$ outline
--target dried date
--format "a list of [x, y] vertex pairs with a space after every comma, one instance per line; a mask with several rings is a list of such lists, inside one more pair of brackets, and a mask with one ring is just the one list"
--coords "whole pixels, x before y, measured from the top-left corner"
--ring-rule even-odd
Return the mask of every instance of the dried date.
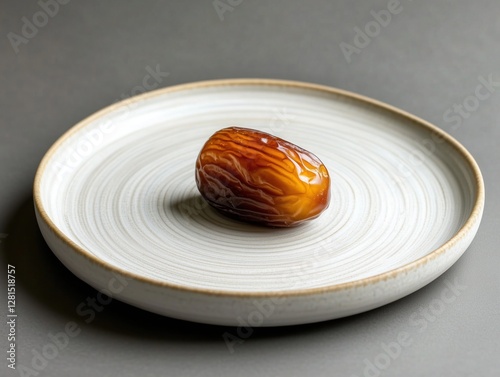
[[196, 162], [196, 184], [203, 198], [212, 206], [223, 213], [240, 220], [276, 227], [289, 227], [317, 217], [328, 207], [330, 198], [330, 178], [327, 169], [317, 156], [285, 140], [257, 130], [237, 127], [229, 127], [218, 131], [210, 137], [201, 150]]

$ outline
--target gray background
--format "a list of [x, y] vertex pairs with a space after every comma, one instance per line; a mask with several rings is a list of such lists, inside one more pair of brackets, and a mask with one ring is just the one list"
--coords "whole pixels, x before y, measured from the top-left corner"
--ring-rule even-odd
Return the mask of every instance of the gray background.
[[[211, 1], [69, 1], [15, 52], [7, 36], [11, 32], [21, 35], [24, 17], [31, 21], [42, 8], [34, 1], [2, 0], [0, 7], [0, 191], [1, 285], [6, 284], [7, 263], [17, 266], [17, 364], [32, 368], [32, 357], [50, 342], [49, 333], [62, 332], [69, 321], [75, 321], [82, 331], [38, 372], [38, 376], [225, 376], [304, 376], [430, 376], [500, 376], [500, 280], [498, 171], [500, 124], [500, 84], [470, 111], [452, 122], [443, 118], [454, 104], [462, 104], [490, 74], [500, 82], [500, 2], [492, 1], [401, 0], [400, 13], [393, 15], [387, 26], [372, 30], [371, 42], [347, 59], [339, 46], [343, 42], [354, 45], [355, 28], [374, 27], [372, 11], [387, 9], [387, 1], [241, 1], [219, 17]], [[41, 238], [33, 215], [32, 182], [38, 163], [51, 144], [72, 125], [97, 110], [131, 94], [147, 74], [147, 66], [169, 73], [157, 86], [161, 87], [204, 79], [240, 77], [263, 77], [299, 80], [331, 85], [366, 95], [402, 108], [438, 125], [462, 142], [477, 159], [486, 180], [487, 200], [483, 222], [476, 239], [463, 257], [443, 276], [417, 293], [383, 308], [349, 318], [312, 325], [257, 330], [231, 354], [221, 336], [226, 331], [236, 334], [235, 329], [189, 323], [157, 316], [115, 301], [103, 308], [89, 325], [76, 312], [76, 307], [97, 292], [77, 279], [58, 262]], [[22, 375], [6, 368], [7, 325], [0, 325], [0, 375]], [[444, 303], [441, 298], [448, 284], [460, 284], [452, 302]], [[412, 344], [391, 351], [386, 348], [406, 332]], [[1, 306], [6, 307], [6, 289], [1, 289]]]

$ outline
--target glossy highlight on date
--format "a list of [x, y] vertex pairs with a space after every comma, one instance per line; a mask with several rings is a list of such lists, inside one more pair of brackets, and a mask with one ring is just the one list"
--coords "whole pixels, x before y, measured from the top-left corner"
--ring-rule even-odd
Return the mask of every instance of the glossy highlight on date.
[[253, 129], [238, 127], [228, 127], [218, 131], [210, 137], [202, 148], [196, 161], [195, 172], [196, 184], [203, 198], [213, 207], [224, 214], [242, 221], [273, 227], [291, 227], [316, 218], [328, 207], [330, 200], [330, 176], [326, 167], [316, 155], [292, 143], [267, 133]]

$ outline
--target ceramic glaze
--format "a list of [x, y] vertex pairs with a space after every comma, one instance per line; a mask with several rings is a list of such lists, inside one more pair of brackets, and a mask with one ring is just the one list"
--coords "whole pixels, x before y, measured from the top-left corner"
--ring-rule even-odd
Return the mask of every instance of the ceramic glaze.
[[[177, 86], [148, 93], [109, 107], [84, 120], [60, 138], [44, 158], [36, 175], [34, 193], [38, 221], [47, 243], [62, 262], [79, 277], [98, 289], [108, 289], [111, 280], [120, 277], [129, 283], [115, 297], [142, 308], [173, 317], [208, 323], [238, 325], [238, 317], [246, 318], [260, 308], [271, 307], [263, 316], [262, 326], [297, 324], [337, 318], [377, 307], [409, 294], [436, 278], [452, 265], [468, 247], [478, 228], [484, 204], [484, 189], [480, 171], [470, 154], [455, 140], [437, 128], [413, 116], [378, 102], [357, 95], [318, 85], [276, 80], [251, 80], [241, 79], [204, 82]], [[234, 124], [270, 133], [313, 152], [324, 163], [331, 175], [331, 204], [317, 219], [293, 228], [273, 229], [232, 220], [215, 211], [199, 196], [194, 177], [196, 158], [205, 141], [217, 130]]]

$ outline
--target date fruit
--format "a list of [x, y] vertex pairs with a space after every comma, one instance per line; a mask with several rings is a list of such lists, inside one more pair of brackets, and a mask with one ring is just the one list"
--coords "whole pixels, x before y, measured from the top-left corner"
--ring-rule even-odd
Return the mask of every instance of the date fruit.
[[330, 198], [330, 180], [328, 171], [321, 161], [313, 154], [285, 140], [257, 130], [237, 127], [229, 127], [218, 131], [210, 137], [201, 150], [196, 162], [196, 184], [203, 198], [212, 206], [228, 216], [245, 221], [275, 227], [289, 227], [317, 217], [328, 207]]

